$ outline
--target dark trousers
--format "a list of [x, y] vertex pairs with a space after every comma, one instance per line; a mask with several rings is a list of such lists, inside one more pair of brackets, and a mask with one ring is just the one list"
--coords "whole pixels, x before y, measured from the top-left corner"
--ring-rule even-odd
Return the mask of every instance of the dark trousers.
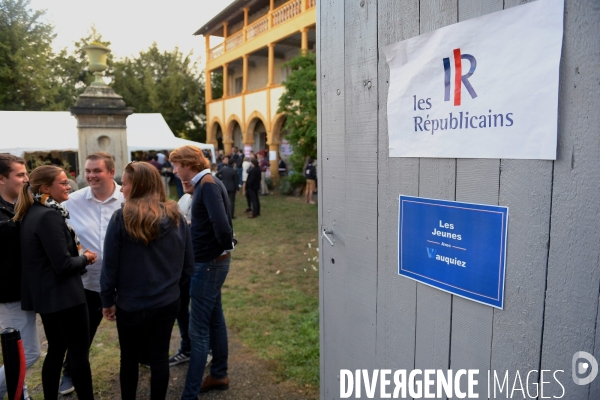
[[180, 298], [166, 306], [160, 307], [155, 309], [129, 312], [117, 307], [116, 318], [121, 353], [120, 372], [121, 398], [127, 400], [136, 398], [138, 379], [138, 364], [142, 360], [150, 365], [151, 373], [150, 387], [151, 391], [150, 396], [151, 400], [165, 399], [169, 381], [169, 343], [174, 322], [180, 307]]
[[252, 205], [250, 196], [250, 192], [249, 189], [246, 188], [245, 192], [245, 196], [247, 201], [247, 210], [251, 210], [252, 209]]
[[250, 194], [249, 195], [250, 201], [252, 205], [252, 215], [255, 216], [260, 215], [260, 202], [258, 194], [258, 190], [248, 189], [247, 187], [246, 192]]
[[93, 399], [93, 392], [91, 372], [89, 361], [89, 320], [86, 303], [53, 313], [40, 314], [48, 343], [48, 351], [42, 369], [42, 383], [45, 400], [57, 399], [60, 379], [61, 368], [67, 349], [70, 355], [71, 375], [78, 398], [84, 400]]
[[[99, 293], [85, 289], [86, 300], [88, 316], [89, 316], [89, 339], [90, 347], [98, 327], [101, 322], [103, 317], [102, 312], [102, 305], [100, 295]], [[66, 358], [63, 364], [63, 374], [71, 377], [71, 368], [69, 359], [70, 355], [68, 351]]]
[[191, 298], [190, 336], [192, 345], [192, 349], [182, 400], [193, 400], [197, 399], [200, 389], [208, 352], [211, 348], [213, 352], [213, 358], [210, 369], [210, 376], [216, 379], [221, 379], [227, 377], [228, 365], [228, 341], [226, 324], [222, 307], [221, 290], [229, 271], [231, 257], [217, 261], [215, 260], [204, 263], [196, 263], [190, 291]]
[[190, 292], [190, 281], [188, 278], [186, 283], [181, 284], [180, 289], [180, 309], [178, 313], [176, 318], [180, 333], [181, 338], [180, 351], [189, 354], [191, 351], [191, 345], [189, 335], [189, 321], [190, 317], [189, 314]]
[[231, 215], [233, 218], [235, 215], [234, 211], [235, 209], [235, 203], [236, 191], [228, 191], [228, 196], [230, 205]]

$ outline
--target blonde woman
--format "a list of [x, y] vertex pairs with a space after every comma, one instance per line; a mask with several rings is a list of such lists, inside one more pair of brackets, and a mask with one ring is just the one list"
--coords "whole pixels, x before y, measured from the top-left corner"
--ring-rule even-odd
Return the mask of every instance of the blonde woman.
[[180, 306], [180, 282], [183, 275], [191, 276], [194, 268], [194, 259], [190, 231], [184, 215], [180, 213], [176, 202], [167, 199], [166, 194], [159, 171], [153, 165], [143, 162], [133, 162], [126, 167], [122, 176], [122, 190], [125, 200], [124, 208], [115, 212], [108, 226], [105, 240], [103, 265], [100, 279], [103, 314], [107, 320], [116, 320], [121, 352], [120, 379], [122, 400], [136, 399], [138, 376], [138, 364], [142, 361], [151, 366], [151, 399], [165, 399], [169, 380], [169, 359], [168, 354], [171, 331]]
[[45, 399], [57, 399], [60, 373], [65, 353], [69, 350], [73, 382], [79, 399], [93, 399], [92, 380], [88, 356], [89, 344], [89, 320], [84, 289], [80, 275], [86, 272], [85, 267], [95, 262], [97, 255], [87, 250], [83, 251], [76, 233], [68, 223], [69, 213], [61, 203], [68, 199], [70, 187], [68, 179], [64, 171], [60, 167], [46, 165], [37, 168], [29, 175], [29, 183], [23, 186], [15, 208], [15, 220], [21, 220], [22, 290], [21, 305], [23, 310], [36, 312], [40, 314], [48, 342], [48, 349], [42, 370], [42, 384]]

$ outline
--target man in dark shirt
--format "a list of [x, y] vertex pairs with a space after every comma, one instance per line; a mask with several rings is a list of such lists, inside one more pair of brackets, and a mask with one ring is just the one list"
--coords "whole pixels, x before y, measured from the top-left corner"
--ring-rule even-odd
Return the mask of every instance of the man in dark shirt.
[[[221, 303], [221, 289], [229, 270], [233, 245], [233, 232], [226, 189], [218, 178], [211, 176], [209, 163], [197, 147], [183, 146], [171, 152], [170, 160], [174, 166], [174, 171], [182, 181], [191, 182], [194, 187], [192, 211], [191, 233], [195, 259], [195, 269], [190, 288], [191, 303], [189, 333], [192, 349], [182, 400], [197, 399], [199, 392], [206, 392], [214, 389], [225, 390], [229, 387], [228, 366], [228, 354], [227, 331]], [[210, 369], [210, 374], [201, 382], [209, 349], [214, 353]]]
[[[23, 345], [27, 368], [34, 364], [40, 355], [40, 347], [36, 324], [36, 314], [32, 311], [22, 311], [21, 306], [21, 251], [18, 225], [11, 220], [15, 216], [14, 205], [23, 187], [28, 181], [25, 161], [21, 158], [6, 154], [0, 154], [0, 256], [2, 260], [0, 264], [0, 331], [9, 327], [19, 329]], [[4, 372], [4, 367], [0, 367], [0, 399], [3, 399], [7, 391]], [[29, 399], [25, 385], [24, 398]]]
[[222, 181], [225, 186], [227, 190], [232, 218], [235, 218], [234, 214], [235, 206], [235, 197], [238, 190], [238, 175], [236, 171], [233, 167], [234, 164], [229, 159], [226, 155], [223, 159], [223, 168], [217, 172], [216, 176]]
[[248, 177], [246, 183], [246, 190], [248, 193], [248, 197], [252, 205], [252, 214], [247, 218], [257, 218], [260, 214], [260, 207], [259, 192], [261, 185], [261, 172], [257, 161], [254, 157], [252, 160], [251, 158], [252, 167], [248, 169]]
[[162, 170], [162, 164], [157, 161], [157, 156], [155, 155], [151, 155], [149, 156], [148, 157], [148, 163], [149, 163], [156, 167], [159, 172]]

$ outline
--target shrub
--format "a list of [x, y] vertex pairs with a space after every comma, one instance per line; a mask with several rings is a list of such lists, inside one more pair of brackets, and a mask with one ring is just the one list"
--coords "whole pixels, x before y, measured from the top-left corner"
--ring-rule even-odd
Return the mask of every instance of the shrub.
[[292, 195], [294, 190], [294, 189], [291, 184], [288, 176], [285, 176], [280, 178], [279, 183], [279, 190], [282, 195]]

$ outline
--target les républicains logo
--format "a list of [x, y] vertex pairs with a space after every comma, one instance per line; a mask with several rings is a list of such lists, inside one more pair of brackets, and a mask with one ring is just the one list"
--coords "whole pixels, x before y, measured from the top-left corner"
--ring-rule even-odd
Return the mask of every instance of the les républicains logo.
[[[434, 96], [428, 97], [415, 94], [413, 98], [413, 110], [419, 114], [414, 116], [414, 132], [427, 132], [433, 134], [437, 131], [473, 129], [506, 128], [513, 126], [515, 122], [513, 112], [503, 113], [494, 113], [490, 107], [487, 114], [469, 115], [470, 111], [466, 110], [457, 112], [451, 112], [443, 116], [435, 115], [436, 98], [441, 98]], [[444, 75], [443, 102], [449, 102], [453, 97], [453, 103], [455, 107], [461, 106], [462, 100], [462, 88], [464, 87], [472, 99], [477, 99], [478, 95], [470, 79], [474, 74], [477, 67], [477, 59], [473, 55], [461, 52], [461, 48], [455, 48], [453, 52], [453, 64], [450, 57], [444, 57], [442, 60]], [[469, 62], [468, 72], [463, 75], [466, 65], [463, 61]], [[454, 70], [454, 79], [452, 79], [452, 70]], [[454, 81], [454, 90], [452, 90], [452, 81]], [[477, 106], [481, 108], [481, 101]], [[469, 106], [474, 105], [470, 102]]]

